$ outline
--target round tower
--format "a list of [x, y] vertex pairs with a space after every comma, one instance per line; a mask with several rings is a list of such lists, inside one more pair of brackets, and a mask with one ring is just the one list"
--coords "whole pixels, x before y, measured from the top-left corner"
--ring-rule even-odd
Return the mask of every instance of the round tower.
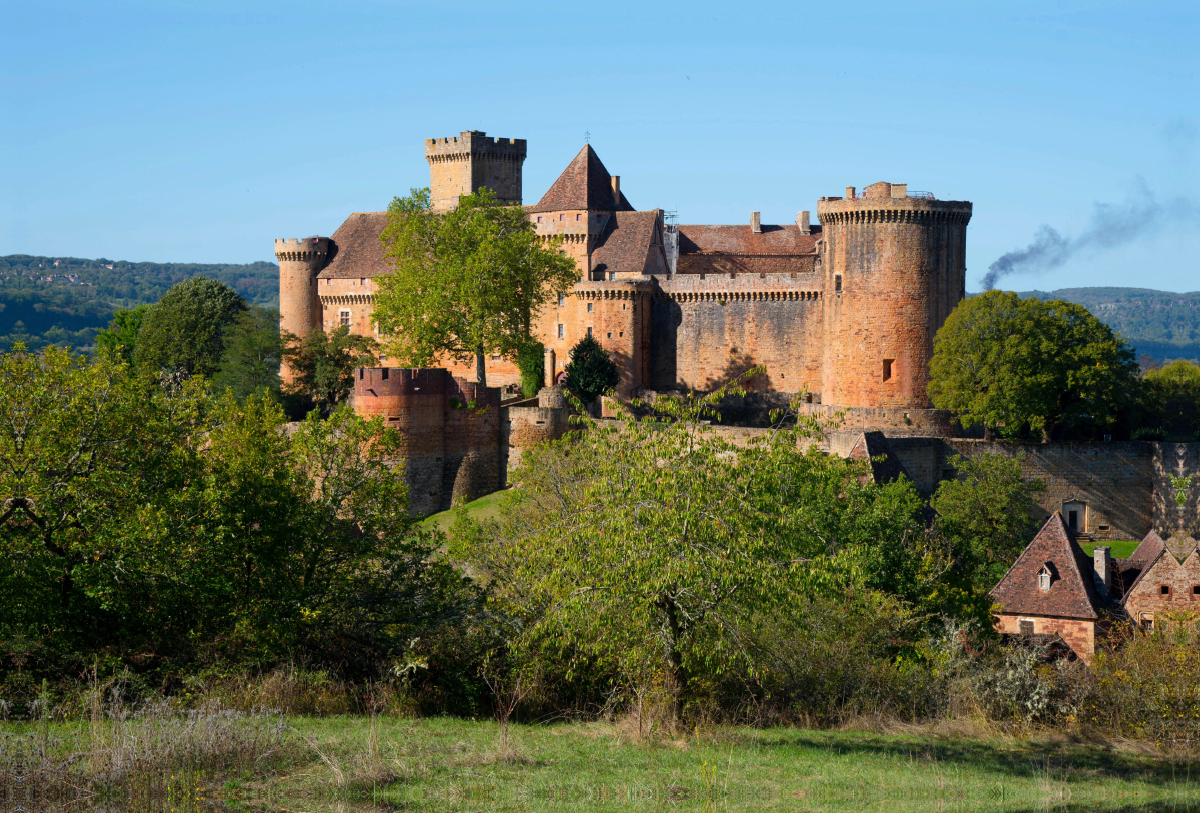
[[444, 459], [446, 455], [445, 422], [449, 393], [457, 390], [448, 371], [438, 368], [359, 368], [355, 373], [353, 404], [356, 413], [368, 419], [379, 416], [387, 427], [398, 430], [400, 436], [399, 455], [405, 462], [405, 475], [409, 490], [409, 507], [413, 515], [424, 516], [442, 510]]
[[822, 226], [825, 295], [822, 403], [839, 407], [925, 409], [932, 406], [926, 391], [934, 335], [965, 294], [965, 240], [973, 204], [963, 201], [938, 201], [931, 193], [908, 192], [906, 184], [877, 183], [867, 187], [859, 197], [851, 186], [844, 198], [822, 198], [817, 207]]
[[312, 237], [300, 239], [275, 239], [275, 254], [280, 266], [279, 310], [281, 317], [281, 328], [298, 336], [303, 336], [322, 327], [322, 315], [316, 276], [329, 259], [330, 240], [326, 237]]

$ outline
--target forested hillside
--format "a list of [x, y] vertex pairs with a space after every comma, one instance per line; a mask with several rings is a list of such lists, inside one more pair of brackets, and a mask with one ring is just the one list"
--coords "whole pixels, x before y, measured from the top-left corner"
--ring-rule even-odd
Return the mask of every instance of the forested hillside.
[[1062, 299], [1082, 305], [1100, 320], [1121, 334], [1139, 353], [1162, 359], [1184, 358], [1191, 360], [1200, 359], [1200, 292], [1176, 293], [1137, 288], [1105, 287], [1064, 288], [1050, 292], [1036, 291], [1021, 292], [1019, 296], [1045, 299]]
[[93, 346], [96, 331], [107, 326], [115, 309], [156, 302], [174, 284], [188, 277], [207, 276], [228, 284], [253, 304], [276, 308], [278, 301], [278, 267], [275, 263], [220, 264], [154, 263], [21, 255], [0, 256], [0, 349], [8, 349], [15, 342], [23, 340], [31, 349], [53, 344], [87, 350]]

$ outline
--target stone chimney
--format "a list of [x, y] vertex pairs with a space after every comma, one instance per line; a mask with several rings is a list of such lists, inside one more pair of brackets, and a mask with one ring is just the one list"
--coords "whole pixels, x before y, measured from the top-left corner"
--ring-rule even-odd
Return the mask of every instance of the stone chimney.
[[1093, 555], [1095, 582], [1102, 597], [1107, 600], [1109, 596], [1111, 575], [1111, 549], [1106, 546], [1096, 546]]
[[800, 233], [806, 235], [811, 234], [810, 215], [810, 211], [802, 211], [798, 213], [797, 222]]
[[621, 203], [620, 180], [620, 176], [616, 175], [612, 175], [611, 180], [614, 202], [617, 208], [619, 208]]
[[846, 187], [845, 198], [849, 200], [855, 199], [856, 195], [856, 187], [850, 186]]
[[756, 211], [751, 213], [751, 218], [750, 223], [752, 232], [757, 234], [761, 232], [761, 225], [760, 212]]

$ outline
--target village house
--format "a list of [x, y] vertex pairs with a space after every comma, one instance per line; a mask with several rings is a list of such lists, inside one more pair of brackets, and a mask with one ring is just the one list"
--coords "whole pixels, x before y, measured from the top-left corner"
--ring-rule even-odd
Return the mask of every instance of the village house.
[[991, 592], [999, 608], [995, 623], [997, 631], [1003, 634], [1060, 637], [1075, 655], [1089, 663], [1095, 652], [1097, 636], [1112, 624], [1129, 620], [1148, 632], [1157, 622], [1188, 620], [1200, 612], [1200, 553], [1192, 537], [1172, 537], [1165, 542], [1152, 530], [1127, 559], [1114, 559], [1108, 546], [1097, 546], [1090, 558], [1077, 543], [1076, 536], [1059, 511], [1054, 513]]

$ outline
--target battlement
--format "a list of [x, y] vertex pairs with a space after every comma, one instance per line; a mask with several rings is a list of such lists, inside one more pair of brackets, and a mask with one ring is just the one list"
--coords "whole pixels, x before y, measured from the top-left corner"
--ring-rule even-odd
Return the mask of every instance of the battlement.
[[972, 203], [968, 201], [939, 201], [929, 192], [909, 192], [906, 183], [876, 182], [864, 188], [861, 195], [856, 194], [856, 187], [847, 187], [845, 197], [822, 197], [818, 203], [818, 214], [823, 224], [843, 222], [882, 222], [969, 221], [972, 213]]
[[356, 402], [360, 399], [405, 396], [431, 396], [441, 398], [456, 392], [458, 388], [449, 372], [440, 368], [407, 368], [373, 367], [358, 369], [355, 378], [354, 391]]
[[328, 255], [330, 238], [316, 236], [307, 238], [275, 238], [274, 254], [280, 261], [309, 261], [323, 258]]
[[525, 139], [510, 139], [495, 137], [488, 137], [484, 131], [464, 131], [457, 137], [434, 138], [425, 140], [425, 153], [427, 160], [431, 163], [442, 160], [463, 160], [471, 156], [480, 156], [523, 161], [527, 153], [527, 143]]

